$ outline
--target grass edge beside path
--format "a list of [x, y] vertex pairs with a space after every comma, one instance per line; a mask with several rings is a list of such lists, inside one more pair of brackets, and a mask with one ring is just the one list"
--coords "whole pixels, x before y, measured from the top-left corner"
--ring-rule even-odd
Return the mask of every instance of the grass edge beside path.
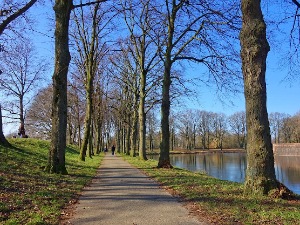
[[193, 172], [178, 168], [168, 169], [156, 169], [157, 161], [153, 160], [144, 161], [135, 157], [123, 156], [129, 163], [141, 170], [158, 182], [176, 196], [180, 196], [183, 201], [189, 204], [193, 210], [193, 214], [202, 218], [212, 224], [261, 224], [300, 224], [300, 200], [285, 200], [266, 197], [253, 197], [243, 195], [243, 184], [227, 181], [220, 180], [209, 176], [203, 173]]
[[0, 157], [1, 161], [0, 166], [0, 224], [7, 224], [11, 225], [16, 224], [58, 224], [61, 216], [65, 213], [64, 209], [67, 205], [72, 204], [76, 201], [81, 190], [92, 180], [95, 175], [103, 157], [96, 155], [91, 159], [87, 157], [85, 162], [79, 160], [79, 149], [74, 146], [68, 146], [66, 150], [66, 167], [69, 175], [51, 174], [45, 173], [43, 170], [47, 162], [48, 154], [50, 143], [42, 140], [17, 138], [9, 140], [13, 147], [4, 147], [0, 145]]

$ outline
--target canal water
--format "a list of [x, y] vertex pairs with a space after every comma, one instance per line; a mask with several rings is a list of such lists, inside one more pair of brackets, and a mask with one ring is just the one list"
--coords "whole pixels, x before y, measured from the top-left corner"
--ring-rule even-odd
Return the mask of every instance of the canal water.
[[[205, 172], [209, 175], [222, 180], [227, 180], [237, 182], [244, 182], [245, 178], [246, 168], [246, 153], [203, 153], [199, 154], [178, 154], [170, 155], [171, 164], [177, 167], [187, 169], [191, 171]], [[300, 194], [300, 156], [275, 156], [275, 171], [277, 179], [284, 184], [291, 190], [295, 193]], [[158, 160], [158, 156], [149, 157]]]

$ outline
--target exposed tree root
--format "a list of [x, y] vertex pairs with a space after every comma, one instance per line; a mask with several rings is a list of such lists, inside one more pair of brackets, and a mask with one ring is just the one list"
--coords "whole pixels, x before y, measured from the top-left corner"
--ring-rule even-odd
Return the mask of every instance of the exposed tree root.
[[271, 190], [268, 195], [271, 197], [275, 198], [279, 198], [283, 199], [288, 200], [300, 199], [300, 196], [299, 196], [294, 193], [283, 184], [278, 181], [277, 182], [277, 189]]

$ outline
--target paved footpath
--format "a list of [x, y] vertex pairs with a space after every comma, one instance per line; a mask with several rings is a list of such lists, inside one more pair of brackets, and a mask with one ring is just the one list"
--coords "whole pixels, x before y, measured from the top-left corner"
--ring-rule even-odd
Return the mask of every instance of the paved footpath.
[[86, 225], [191, 225], [206, 224], [200, 222], [189, 214], [188, 210], [175, 198], [162, 188], [154, 181], [135, 168], [125, 161], [119, 156], [114, 156], [106, 154], [97, 175], [91, 184], [83, 190], [82, 194], [78, 202], [75, 206], [75, 210], [72, 217], [68, 221], [63, 224]]

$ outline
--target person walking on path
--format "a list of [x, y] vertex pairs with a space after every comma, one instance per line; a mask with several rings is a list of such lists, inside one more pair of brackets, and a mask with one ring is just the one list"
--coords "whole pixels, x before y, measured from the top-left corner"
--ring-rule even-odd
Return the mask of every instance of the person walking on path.
[[119, 156], [105, 155], [97, 174], [90, 185], [84, 189], [79, 200], [75, 206], [72, 217], [67, 220], [69, 221], [64, 220], [59, 224], [89, 225], [178, 225], [204, 225], [205, 223], [198, 220], [190, 215], [187, 209], [174, 197], [165, 190], [161, 188], [158, 183], [154, 181], [139, 170], [135, 168], [125, 161]]
[[116, 154], [115, 153], [115, 146], [113, 145], [111, 149], [112, 151], [112, 155]]

